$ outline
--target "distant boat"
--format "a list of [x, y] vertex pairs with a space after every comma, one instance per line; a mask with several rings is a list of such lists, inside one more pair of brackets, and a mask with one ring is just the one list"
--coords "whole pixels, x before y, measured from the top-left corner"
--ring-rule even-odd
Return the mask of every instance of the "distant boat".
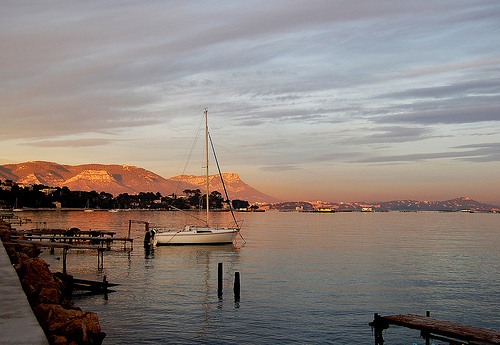
[[[211, 227], [209, 221], [209, 180], [208, 157], [209, 147], [208, 143], [209, 139], [208, 126], [208, 110], [205, 108], [205, 144], [206, 166], [206, 218], [204, 226], [188, 225], [179, 230], [173, 230], [155, 233], [153, 239], [153, 243], [159, 245], [203, 244], [218, 244], [233, 243], [240, 230], [240, 228], [231, 209], [236, 226], [235, 227], [221, 228]], [[224, 182], [219, 170], [219, 174], [224, 186]]]
[[90, 209], [90, 203], [88, 198], [86, 204], [84, 211], [85, 212], [94, 212], [94, 210], [92, 209]]
[[14, 212], [19, 212], [23, 211], [22, 209], [18, 208], [18, 200], [16, 197], [14, 206], [12, 210]]

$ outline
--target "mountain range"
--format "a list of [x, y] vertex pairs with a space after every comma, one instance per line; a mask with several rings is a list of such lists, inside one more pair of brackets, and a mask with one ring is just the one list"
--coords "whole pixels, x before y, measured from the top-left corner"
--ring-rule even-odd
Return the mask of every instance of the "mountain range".
[[[24, 163], [0, 165], [0, 180], [11, 180], [18, 184], [37, 184], [52, 187], [66, 187], [74, 191], [93, 191], [110, 193], [116, 196], [123, 193], [136, 194], [143, 192], [160, 192], [164, 197], [172, 194], [183, 195], [183, 191], [187, 189], [194, 190], [199, 189], [205, 194], [206, 184], [205, 176], [185, 175], [178, 175], [167, 179], [150, 171], [131, 165], [104, 165], [100, 164], [70, 165], [62, 165], [54, 162], [38, 161], [29, 161]], [[465, 197], [444, 201], [429, 201], [399, 200], [377, 203], [365, 203], [359, 202], [351, 203], [309, 202], [305, 201], [279, 203], [278, 200], [253, 188], [241, 180], [237, 173], [223, 173], [224, 182], [231, 200], [243, 200], [253, 203], [259, 203], [263, 209], [288, 210], [302, 210], [307, 211], [316, 210], [349, 211], [371, 209], [375, 211], [394, 210], [456, 210], [498, 210], [498, 206], [480, 203]], [[210, 190], [224, 192], [221, 180], [218, 175], [209, 176]]]
[[276, 203], [275, 204], [262, 206], [266, 209], [284, 211], [304, 211], [309, 212], [313, 211], [326, 212], [372, 211], [444, 211], [453, 212], [458, 211], [481, 212], [500, 212], [500, 207], [494, 205], [482, 203], [471, 199], [467, 197], [462, 197], [453, 199], [442, 201], [397, 200], [376, 203], [356, 202], [350, 202], [334, 203], [318, 201], [313, 202], [309, 201]]
[[[54, 162], [38, 161], [31, 161], [23, 163], [0, 165], [0, 180], [11, 180], [19, 184], [39, 184], [51, 187], [67, 187], [71, 190], [106, 192], [116, 196], [123, 193], [134, 194], [141, 192], [159, 192], [164, 196], [173, 194], [182, 195], [185, 189], [200, 189], [204, 194], [206, 190], [206, 181], [204, 176], [180, 175], [167, 179], [150, 171], [131, 165], [104, 165], [100, 164], [72, 165], [62, 165]], [[251, 203], [260, 202], [267, 203], [277, 201], [272, 197], [264, 194], [244, 183], [236, 173], [222, 173], [229, 196], [233, 200], [237, 199], [247, 201]], [[209, 177], [211, 191], [218, 191], [223, 194], [223, 189], [221, 181], [218, 175], [213, 175]]]

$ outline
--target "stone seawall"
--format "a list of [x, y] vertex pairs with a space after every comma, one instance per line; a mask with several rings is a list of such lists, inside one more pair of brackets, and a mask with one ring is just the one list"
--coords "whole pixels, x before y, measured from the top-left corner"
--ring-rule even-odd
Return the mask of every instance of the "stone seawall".
[[[20, 244], [11, 242], [11, 235], [12, 231], [10, 225], [0, 219], [0, 236], [12, 264], [16, 270], [21, 284], [34, 313], [50, 344], [59, 345], [90, 345], [101, 344], [106, 334], [101, 331], [97, 313], [83, 311], [79, 308], [74, 306], [70, 300], [71, 292], [65, 284], [50, 271], [46, 262], [38, 257], [39, 251], [34, 244]], [[19, 332], [24, 331], [20, 328]]]

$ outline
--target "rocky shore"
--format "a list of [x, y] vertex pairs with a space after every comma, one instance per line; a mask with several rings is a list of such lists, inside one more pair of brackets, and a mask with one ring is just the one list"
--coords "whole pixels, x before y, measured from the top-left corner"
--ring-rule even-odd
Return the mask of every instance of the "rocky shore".
[[71, 288], [50, 271], [47, 263], [38, 257], [39, 251], [34, 244], [20, 244], [11, 242], [11, 226], [0, 219], [0, 236], [11, 262], [16, 270], [27, 298], [50, 344], [57, 345], [90, 345], [101, 344], [106, 334], [101, 329], [96, 313], [81, 310], [70, 301]]

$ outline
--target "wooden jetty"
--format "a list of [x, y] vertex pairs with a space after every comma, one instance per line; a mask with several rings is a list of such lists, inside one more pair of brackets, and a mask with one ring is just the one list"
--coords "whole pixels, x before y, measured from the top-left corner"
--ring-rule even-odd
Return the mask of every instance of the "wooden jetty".
[[63, 274], [66, 274], [67, 270], [66, 271], [67, 256], [68, 250], [76, 248], [79, 249], [90, 249], [97, 250], [98, 254], [98, 269], [103, 269], [103, 252], [107, 249], [103, 247], [98, 245], [89, 245], [62, 243], [44, 242], [16, 239], [11, 241], [15, 243], [26, 244], [31, 244], [35, 246], [41, 247], [56, 248], [63, 248]]
[[123, 249], [127, 251], [127, 243], [130, 243], [130, 250], [132, 249], [133, 239], [129, 237], [123, 238], [114, 237], [115, 232], [105, 231], [97, 231], [93, 230], [83, 231], [77, 228], [73, 228], [68, 230], [62, 229], [44, 229], [22, 230], [14, 230], [11, 237], [14, 242], [25, 244], [32, 244], [39, 247], [45, 247], [50, 248], [53, 254], [55, 248], [59, 248], [63, 249], [63, 273], [66, 274], [66, 270], [67, 254], [69, 249], [79, 249], [96, 250], [98, 255], [98, 269], [103, 269], [104, 251], [111, 250], [111, 244], [114, 242], [123, 242], [124, 246]]
[[6, 222], [7, 223], [17, 225], [22, 225], [24, 221], [25, 224], [26, 223], [30, 222], [30, 220], [25, 218], [22, 218], [16, 215], [12, 212], [2, 212], [4, 211], [0, 212], [0, 219]]
[[44, 229], [22, 230], [18, 230], [14, 231], [14, 235], [19, 237], [22, 240], [28, 240], [40, 242], [50, 242], [76, 244], [90, 244], [94, 245], [97, 244], [110, 250], [112, 242], [123, 242], [124, 248], [122, 249], [127, 250], [127, 244], [130, 243], [130, 249], [133, 245], [133, 239], [129, 237], [114, 237], [115, 232], [105, 231], [97, 231], [93, 230], [83, 231], [76, 228], [73, 228], [68, 230], [60, 229]]
[[381, 316], [376, 313], [373, 320], [370, 324], [374, 330], [375, 345], [383, 345], [384, 342], [382, 332], [384, 329], [388, 329], [390, 325], [395, 325], [409, 328], [421, 331], [421, 336], [426, 340], [426, 344], [430, 344], [430, 339], [434, 339], [447, 342], [451, 344], [463, 344], [464, 341], [471, 345], [483, 345], [500, 344], [500, 332], [493, 330], [472, 326], [431, 318], [428, 311], [425, 316], [410, 314], [386, 316]]
[[64, 243], [44, 242], [16, 239], [18, 240], [13, 240], [14, 243], [29, 244], [40, 247], [48, 247], [52, 249], [57, 248], [63, 248], [62, 259], [62, 273], [56, 273], [54, 274], [70, 286], [70, 290], [85, 290], [94, 293], [103, 293], [114, 292], [114, 290], [110, 290], [109, 287], [117, 286], [118, 284], [108, 282], [105, 275], [102, 282], [75, 278], [72, 276], [67, 274], [67, 254], [69, 249], [90, 249], [97, 250], [98, 256], [98, 269], [103, 269], [104, 251], [107, 249], [98, 245], [88, 245]]

